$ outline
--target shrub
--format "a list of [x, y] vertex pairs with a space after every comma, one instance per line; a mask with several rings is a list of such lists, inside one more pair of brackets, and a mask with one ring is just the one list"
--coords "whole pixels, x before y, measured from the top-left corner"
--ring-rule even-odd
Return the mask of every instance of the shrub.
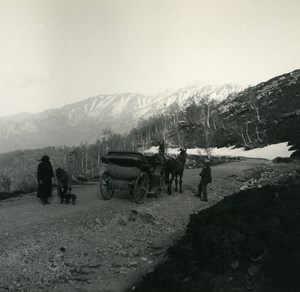
[[288, 157], [275, 157], [277, 158], [273, 159], [273, 162], [276, 163], [289, 163], [293, 162], [293, 159]]
[[20, 183], [16, 184], [14, 192], [20, 192], [24, 194], [32, 193], [33, 192], [37, 191], [37, 183], [35, 181], [23, 179]]

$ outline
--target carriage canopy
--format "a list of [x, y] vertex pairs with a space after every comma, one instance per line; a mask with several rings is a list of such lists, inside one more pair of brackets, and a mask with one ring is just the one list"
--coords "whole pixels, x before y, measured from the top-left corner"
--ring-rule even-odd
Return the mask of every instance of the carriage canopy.
[[141, 153], [140, 152], [128, 151], [112, 151], [107, 153], [109, 154], [101, 159], [103, 163], [109, 164], [113, 164], [121, 166], [132, 167], [144, 168], [149, 166], [149, 162], [145, 156]]

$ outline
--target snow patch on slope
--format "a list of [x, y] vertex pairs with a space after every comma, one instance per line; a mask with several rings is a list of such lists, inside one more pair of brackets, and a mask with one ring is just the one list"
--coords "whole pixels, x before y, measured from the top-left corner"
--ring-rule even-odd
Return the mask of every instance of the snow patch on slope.
[[[277, 157], [290, 157], [296, 150], [290, 150], [291, 146], [288, 145], [288, 142], [284, 142], [282, 143], [274, 144], [266, 146], [262, 148], [257, 148], [247, 151], [243, 148], [223, 147], [225, 148], [212, 148], [211, 156], [241, 156], [249, 158], [260, 158], [267, 159], [271, 160]], [[188, 154], [193, 154], [198, 155], [200, 154], [205, 155], [206, 151], [205, 149], [201, 149], [189, 149]]]
[[[288, 142], [284, 142], [282, 143], [274, 144], [266, 146], [261, 148], [257, 148], [247, 151], [243, 148], [226, 147], [220, 148], [211, 148], [211, 156], [228, 156], [235, 157], [239, 156], [249, 158], [259, 158], [271, 160], [275, 159], [277, 157], [289, 157], [297, 150], [289, 150], [293, 146], [288, 145]], [[207, 151], [203, 148], [195, 148], [191, 149], [187, 149], [187, 154], [192, 155], [200, 155], [207, 156]], [[166, 149], [168, 154], [177, 155], [179, 154], [179, 148], [174, 148], [170, 149]], [[144, 151], [146, 153], [158, 153], [158, 147], [152, 147]]]
[[98, 100], [95, 98], [92, 103], [91, 107], [90, 108], [91, 111], [93, 111]]

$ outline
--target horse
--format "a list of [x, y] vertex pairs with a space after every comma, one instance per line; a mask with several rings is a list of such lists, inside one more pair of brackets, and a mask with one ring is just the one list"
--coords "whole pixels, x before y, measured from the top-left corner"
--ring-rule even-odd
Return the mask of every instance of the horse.
[[[182, 193], [182, 178], [184, 170], [185, 163], [187, 156], [186, 150], [182, 148], [180, 148], [180, 152], [179, 156], [175, 159], [176, 158], [170, 158], [166, 160], [165, 165], [165, 177], [164, 179], [166, 184], [168, 185], [167, 192], [170, 196], [172, 194], [171, 187], [173, 181], [175, 177], [175, 191], [178, 191], [177, 187], [178, 183], [178, 174], [179, 176], [179, 192]], [[170, 173], [171, 175], [171, 180], [169, 177]]]

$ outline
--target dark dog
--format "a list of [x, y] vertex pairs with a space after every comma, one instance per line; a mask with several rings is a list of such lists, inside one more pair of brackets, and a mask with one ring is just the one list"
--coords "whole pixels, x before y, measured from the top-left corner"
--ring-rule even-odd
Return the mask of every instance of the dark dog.
[[69, 204], [70, 202], [71, 199], [73, 205], [75, 205], [75, 204], [77, 197], [75, 194], [66, 194], [65, 196], [64, 194], [65, 204]]

